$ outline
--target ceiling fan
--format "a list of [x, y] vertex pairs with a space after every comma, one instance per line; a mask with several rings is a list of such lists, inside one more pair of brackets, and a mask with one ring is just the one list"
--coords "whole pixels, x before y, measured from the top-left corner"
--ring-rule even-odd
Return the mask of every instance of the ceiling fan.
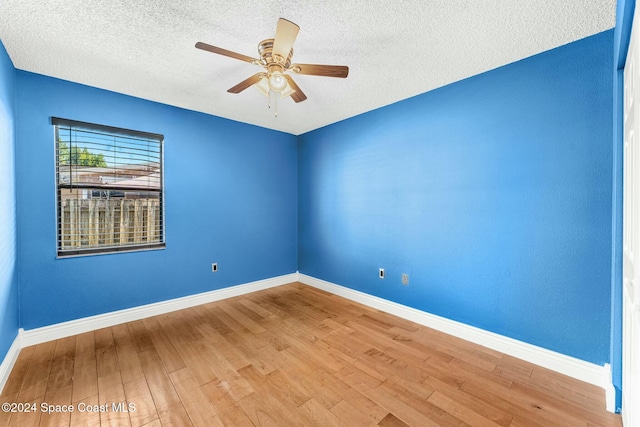
[[290, 96], [296, 103], [304, 101], [307, 97], [288, 73], [343, 78], [347, 78], [349, 70], [347, 66], [324, 65], [314, 64], [292, 64], [291, 59], [293, 55], [292, 47], [299, 31], [299, 26], [288, 20], [280, 18], [277, 24], [275, 38], [263, 40], [258, 46], [259, 59], [200, 42], [196, 43], [196, 48], [247, 62], [264, 67], [265, 71], [257, 73], [232, 87], [227, 92], [236, 94], [253, 85], [264, 95], [270, 98], [269, 107], [273, 103], [276, 108], [277, 117], [277, 99]]

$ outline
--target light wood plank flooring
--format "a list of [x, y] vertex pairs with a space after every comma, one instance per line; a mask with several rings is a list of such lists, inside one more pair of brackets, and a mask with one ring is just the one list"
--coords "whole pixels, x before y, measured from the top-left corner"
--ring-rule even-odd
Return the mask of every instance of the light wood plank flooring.
[[[620, 417], [606, 412], [603, 390], [534, 365], [298, 283], [275, 288], [25, 348], [21, 353], [0, 398], [1, 402], [36, 404], [34, 413], [0, 413], [0, 426], [239, 426], [518, 426], [621, 426]], [[42, 413], [43, 405], [72, 405], [73, 412]]]

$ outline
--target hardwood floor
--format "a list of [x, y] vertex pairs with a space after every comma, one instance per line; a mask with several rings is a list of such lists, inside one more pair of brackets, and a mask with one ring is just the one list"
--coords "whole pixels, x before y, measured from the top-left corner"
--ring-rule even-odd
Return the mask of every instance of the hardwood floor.
[[[601, 389], [483, 347], [444, 334], [299, 283], [295, 283], [30, 347], [23, 349], [0, 398], [1, 402], [15, 403], [14, 409], [36, 409], [31, 412], [0, 412], [0, 426], [225, 426], [469, 426], [590, 426], [621, 426], [620, 416], [605, 412], [604, 393]], [[65, 407], [51, 405], [69, 405], [73, 412], [64, 411]], [[45, 414], [44, 408], [62, 411]]]

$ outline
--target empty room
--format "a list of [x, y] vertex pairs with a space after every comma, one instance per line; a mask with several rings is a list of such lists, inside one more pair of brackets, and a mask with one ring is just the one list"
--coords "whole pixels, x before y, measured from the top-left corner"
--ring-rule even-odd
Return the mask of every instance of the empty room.
[[117, 2], [68, 0], [3, 0], [0, 7], [0, 426], [309, 426], [640, 426], [640, 266], [640, 172], [640, 151], [633, 137], [640, 132], [640, 45], [633, 0], [400, 1], [228, 2], [212, 0]]

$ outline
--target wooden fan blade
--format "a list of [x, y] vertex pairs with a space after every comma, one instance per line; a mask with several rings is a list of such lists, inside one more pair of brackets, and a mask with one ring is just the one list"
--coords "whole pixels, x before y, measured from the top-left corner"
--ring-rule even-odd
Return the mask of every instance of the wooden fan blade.
[[346, 66], [325, 65], [313, 64], [292, 64], [289, 68], [289, 70], [295, 73], [299, 74], [321, 76], [341, 78], [347, 78], [350, 69]]
[[286, 60], [291, 50], [299, 31], [299, 26], [288, 20], [281, 18], [278, 21], [276, 32], [274, 39], [273, 48], [272, 52], [274, 56], [278, 56], [282, 58], [280, 62], [284, 63]]
[[295, 91], [291, 96], [295, 103], [301, 102], [307, 99], [306, 95], [305, 95], [296, 83], [291, 76], [284, 74], [286, 75], [284, 75], [290, 86]]
[[214, 53], [229, 57], [247, 62], [252, 63], [258, 62], [259, 60], [252, 58], [248, 56], [231, 51], [214, 46], [206, 44], [207, 43], [197, 42], [195, 46], [196, 48], [208, 51]]
[[261, 78], [266, 76], [266, 73], [258, 73], [250, 77], [239, 83], [233, 87], [227, 90], [227, 92], [236, 94], [255, 84], [260, 81]]

